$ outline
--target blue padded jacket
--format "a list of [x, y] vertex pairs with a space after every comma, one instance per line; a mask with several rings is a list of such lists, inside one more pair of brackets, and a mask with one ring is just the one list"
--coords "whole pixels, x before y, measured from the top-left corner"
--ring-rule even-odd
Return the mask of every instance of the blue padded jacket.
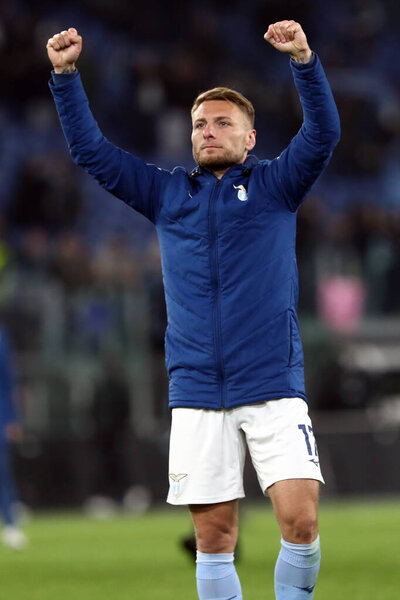
[[328, 162], [340, 134], [339, 118], [332, 94], [318, 56], [314, 55], [310, 63], [303, 65], [290, 62], [303, 109], [302, 128], [278, 158], [261, 161], [250, 155], [244, 163], [235, 165], [219, 180], [210, 172], [198, 167], [189, 173], [182, 167], [167, 171], [146, 163], [111, 144], [102, 134], [92, 115], [78, 73], [53, 76], [50, 85], [73, 160], [94, 177], [103, 187], [151, 220], [156, 226], [160, 244], [168, 321], [165, 343], [167, 368], [170, 380], [170, 407], [230, 408], [280, 397], [300, 397], [305, 399], [303, 354], [297, 317], [298, 280], [295, 251], [296, 212], [307, 193]]

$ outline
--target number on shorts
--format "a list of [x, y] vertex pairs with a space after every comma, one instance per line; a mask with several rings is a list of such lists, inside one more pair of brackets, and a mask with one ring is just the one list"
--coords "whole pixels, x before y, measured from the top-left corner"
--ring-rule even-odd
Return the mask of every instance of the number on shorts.
[[309, 433], [314, 439], [314, 454], [317, 458], [318, 457], [318, 453], [317, 446], [315, 439], [313, 435], [313, 430], [311, 426], [307, 426], [304, 424], [299, 424], [298, 427], [303, 433], [304, 435], [308, 453], [311, 456], [313, 456], [313, 453], [310, 441], [310, 437]]

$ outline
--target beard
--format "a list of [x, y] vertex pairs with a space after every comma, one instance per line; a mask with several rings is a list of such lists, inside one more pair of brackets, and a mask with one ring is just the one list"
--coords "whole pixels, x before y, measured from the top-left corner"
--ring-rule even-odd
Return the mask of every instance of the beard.
[[236, 153], [231, 150], [226, 150], [218, 156], [214, 156], [205, 154], [202, 157], [200, 151], [193, 150], [193, 155], [194, 159], [199, 166], [213, 172], [214, 171], [220, 171], [228, 169], [234, 165], [242, 162], [243, 158], [243, 154]]

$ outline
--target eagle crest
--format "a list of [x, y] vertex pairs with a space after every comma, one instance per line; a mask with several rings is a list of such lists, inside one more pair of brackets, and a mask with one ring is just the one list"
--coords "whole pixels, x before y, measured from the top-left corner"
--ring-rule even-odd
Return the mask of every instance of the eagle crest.
[[173, 481], [177, 483], [182, 479], [188, 475], [186, 474], [180, 474], [176, 475], [172, 473], [170, 473], [169, 476]]

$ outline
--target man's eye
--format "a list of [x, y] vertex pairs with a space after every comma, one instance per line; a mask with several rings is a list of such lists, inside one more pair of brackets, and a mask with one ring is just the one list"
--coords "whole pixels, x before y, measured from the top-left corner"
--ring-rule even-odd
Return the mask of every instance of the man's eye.
[[228, 125], [228, 122], [222, 121], [221, 120], [220, 125], [224, 127]]
[[204, 123], [198, 123], [196, 126], [196, 128], [202, 128], [204, 127]]

